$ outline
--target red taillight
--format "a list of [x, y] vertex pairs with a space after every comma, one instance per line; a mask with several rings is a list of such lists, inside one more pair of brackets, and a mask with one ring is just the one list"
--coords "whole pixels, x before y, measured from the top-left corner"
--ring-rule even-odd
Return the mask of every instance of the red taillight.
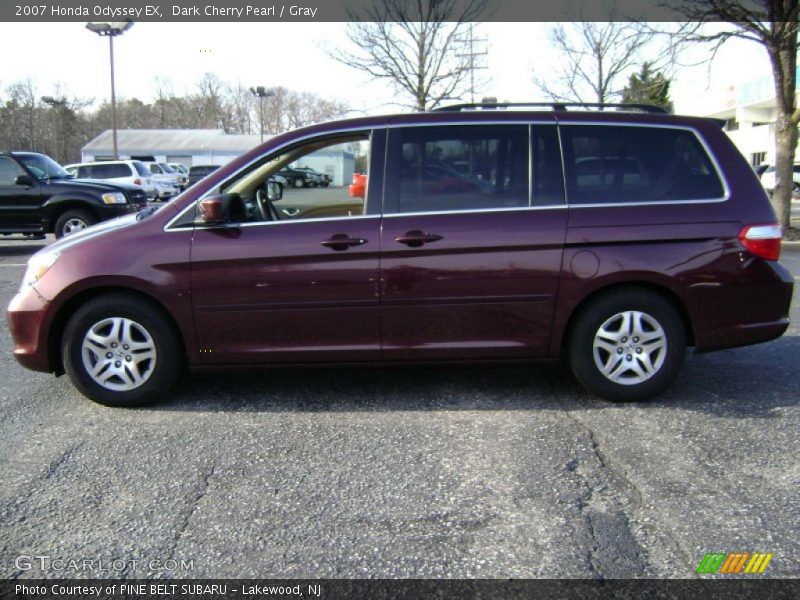
[[134, 180], [134, 184], [139, 185], [143, 184], [142, 183], [140, 178], [139, 180], [138, 178]]
[[779, 259], [781, 247], [782, 231], [780, 225], [772, 224], [747, 225], [739, 232], [739, 240], [742, 246], [750, 252], [755, 255], [765, 259], [777, 261]]

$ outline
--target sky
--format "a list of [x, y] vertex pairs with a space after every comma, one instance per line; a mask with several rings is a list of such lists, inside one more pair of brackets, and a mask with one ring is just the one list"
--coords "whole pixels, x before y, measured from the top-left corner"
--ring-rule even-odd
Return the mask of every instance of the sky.
[[[378, 114], [397, 110], [395, 93], [386, 81], [371, 81], [365, 74], [330, 59], [325, 49], [347, 46], [346, 23], [147, 23], [137, 23], [114, 42], [117, 98], [152, 99], [160, 84], [169, 86], [175, 94], [192, 93], [196, 82], [208, 71], [231, 84], [277, 86], [343, 100], [353, 108], [355, 113]], [[108, 41], [86, 30], [84, 23], [0, 23], [0, 90], [14, 81], [32, 78], [40, 95], [66, 94], [100, 102], [109, 96]], [[545, 23], [491, 23], [479, 24], [475, 35], [487, 38], [487, 67], [478, 74], [488, 80], [481, 94], [509, 101], [545, 100], [533, 83], [533, 73], [547, 73], [558, 60], [547, 40]], [[719, 95], [714, 91], [736, 82], [770, 75], [767, 53], [755, 43], [732, 39], [709, 65], [675, 68], [671, 92], [677, 113], [702, 114]], [[710, 49], [699, 46], [686, 61], [692, 62], [709, 57]]]

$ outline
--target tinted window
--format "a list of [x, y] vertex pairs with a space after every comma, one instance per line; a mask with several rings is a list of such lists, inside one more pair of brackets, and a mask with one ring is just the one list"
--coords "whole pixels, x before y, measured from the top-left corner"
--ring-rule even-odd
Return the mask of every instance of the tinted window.
[[532, 162], [531, 166], [533, 205], [537, 206], [560, 205], [564, 203], [564, 183], [560, 149], [557, 128], [553, 126], [533, 126], [532, 131]]
[[0, 157], [0, 185], [8, 186], [9, 185], [15, 185], [16, 178], [21, 175], [25, 174], [24, 170], [12, 159], [5, 157]]
[[158, 165], [154, 164], [150, 164], [149, 166], [151, 174], [161, 174], [162, 172]]
[[562, 131], [569, 203], [574, 204], [645, 202], [714, 199], [723, 197], [723, 186], [705, 150], [691, 131], [678, 129], [630, 126], [563, 126]]
[[142, 162], [136, 161], [132, 163], [134, 167], [140, 176], [148, 177], [150, 175], [149, 171], [145, 165]]
[[91, 171], [91, 177], [97, 179], [106, 179], [130, 177], [131, 173], [130, 169], [127, 164], [119, 163], [111, 163], [107, 164], [100, 164], [92, 166]]
[[455, 211], [522, 207], [528, 207], [528, 126], [454, 126], [408, 128], [401, 130], [397, 158], [393, 160], [396, 170], [399, 212]]

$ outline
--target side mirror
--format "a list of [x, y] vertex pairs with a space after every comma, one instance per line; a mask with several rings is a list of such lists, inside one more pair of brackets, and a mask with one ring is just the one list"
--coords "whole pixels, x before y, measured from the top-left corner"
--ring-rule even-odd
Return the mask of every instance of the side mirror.
[[268, 199], [272, 202], [280, 200], [282, 197], [282, 187], [277, 182], [273, 181], [268, 181], [266, 186], [266, 190]]
[[16, 177], [15, 181], [15, 185], [30, 187], [34, 185], [33, 179], [27, 174], [23, 174]]
[[213, 196], [201, 200], [198, 204], [199, 215], [202, 222], [211, 225], [230, 227], [238, 227], [238, 223], [244, 221], [246, 216], [246, 211], [241, 198], [238, 194], [233, 193]]
[[222, 225], [227, 221], [226, 214], [227, 203], [225, 196], [213, 196], [199, 201], [199, 211], [201, 220], [206, 224], [215, 225]]

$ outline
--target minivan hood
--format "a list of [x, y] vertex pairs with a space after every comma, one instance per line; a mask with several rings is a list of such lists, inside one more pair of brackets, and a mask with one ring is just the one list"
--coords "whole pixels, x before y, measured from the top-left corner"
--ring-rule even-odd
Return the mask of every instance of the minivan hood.
[[58, 251], [62, 251], [77, 244], [81, 244], [89, 240], [100, 236], [104, 236], [114, 231], [125, 228], [134, 224], [137, 222], [137, 213], [134, 213], [113, 219], [101, 222], [86, 229], [70, 235], [59, 240], [43, 248], [40, 252]]

